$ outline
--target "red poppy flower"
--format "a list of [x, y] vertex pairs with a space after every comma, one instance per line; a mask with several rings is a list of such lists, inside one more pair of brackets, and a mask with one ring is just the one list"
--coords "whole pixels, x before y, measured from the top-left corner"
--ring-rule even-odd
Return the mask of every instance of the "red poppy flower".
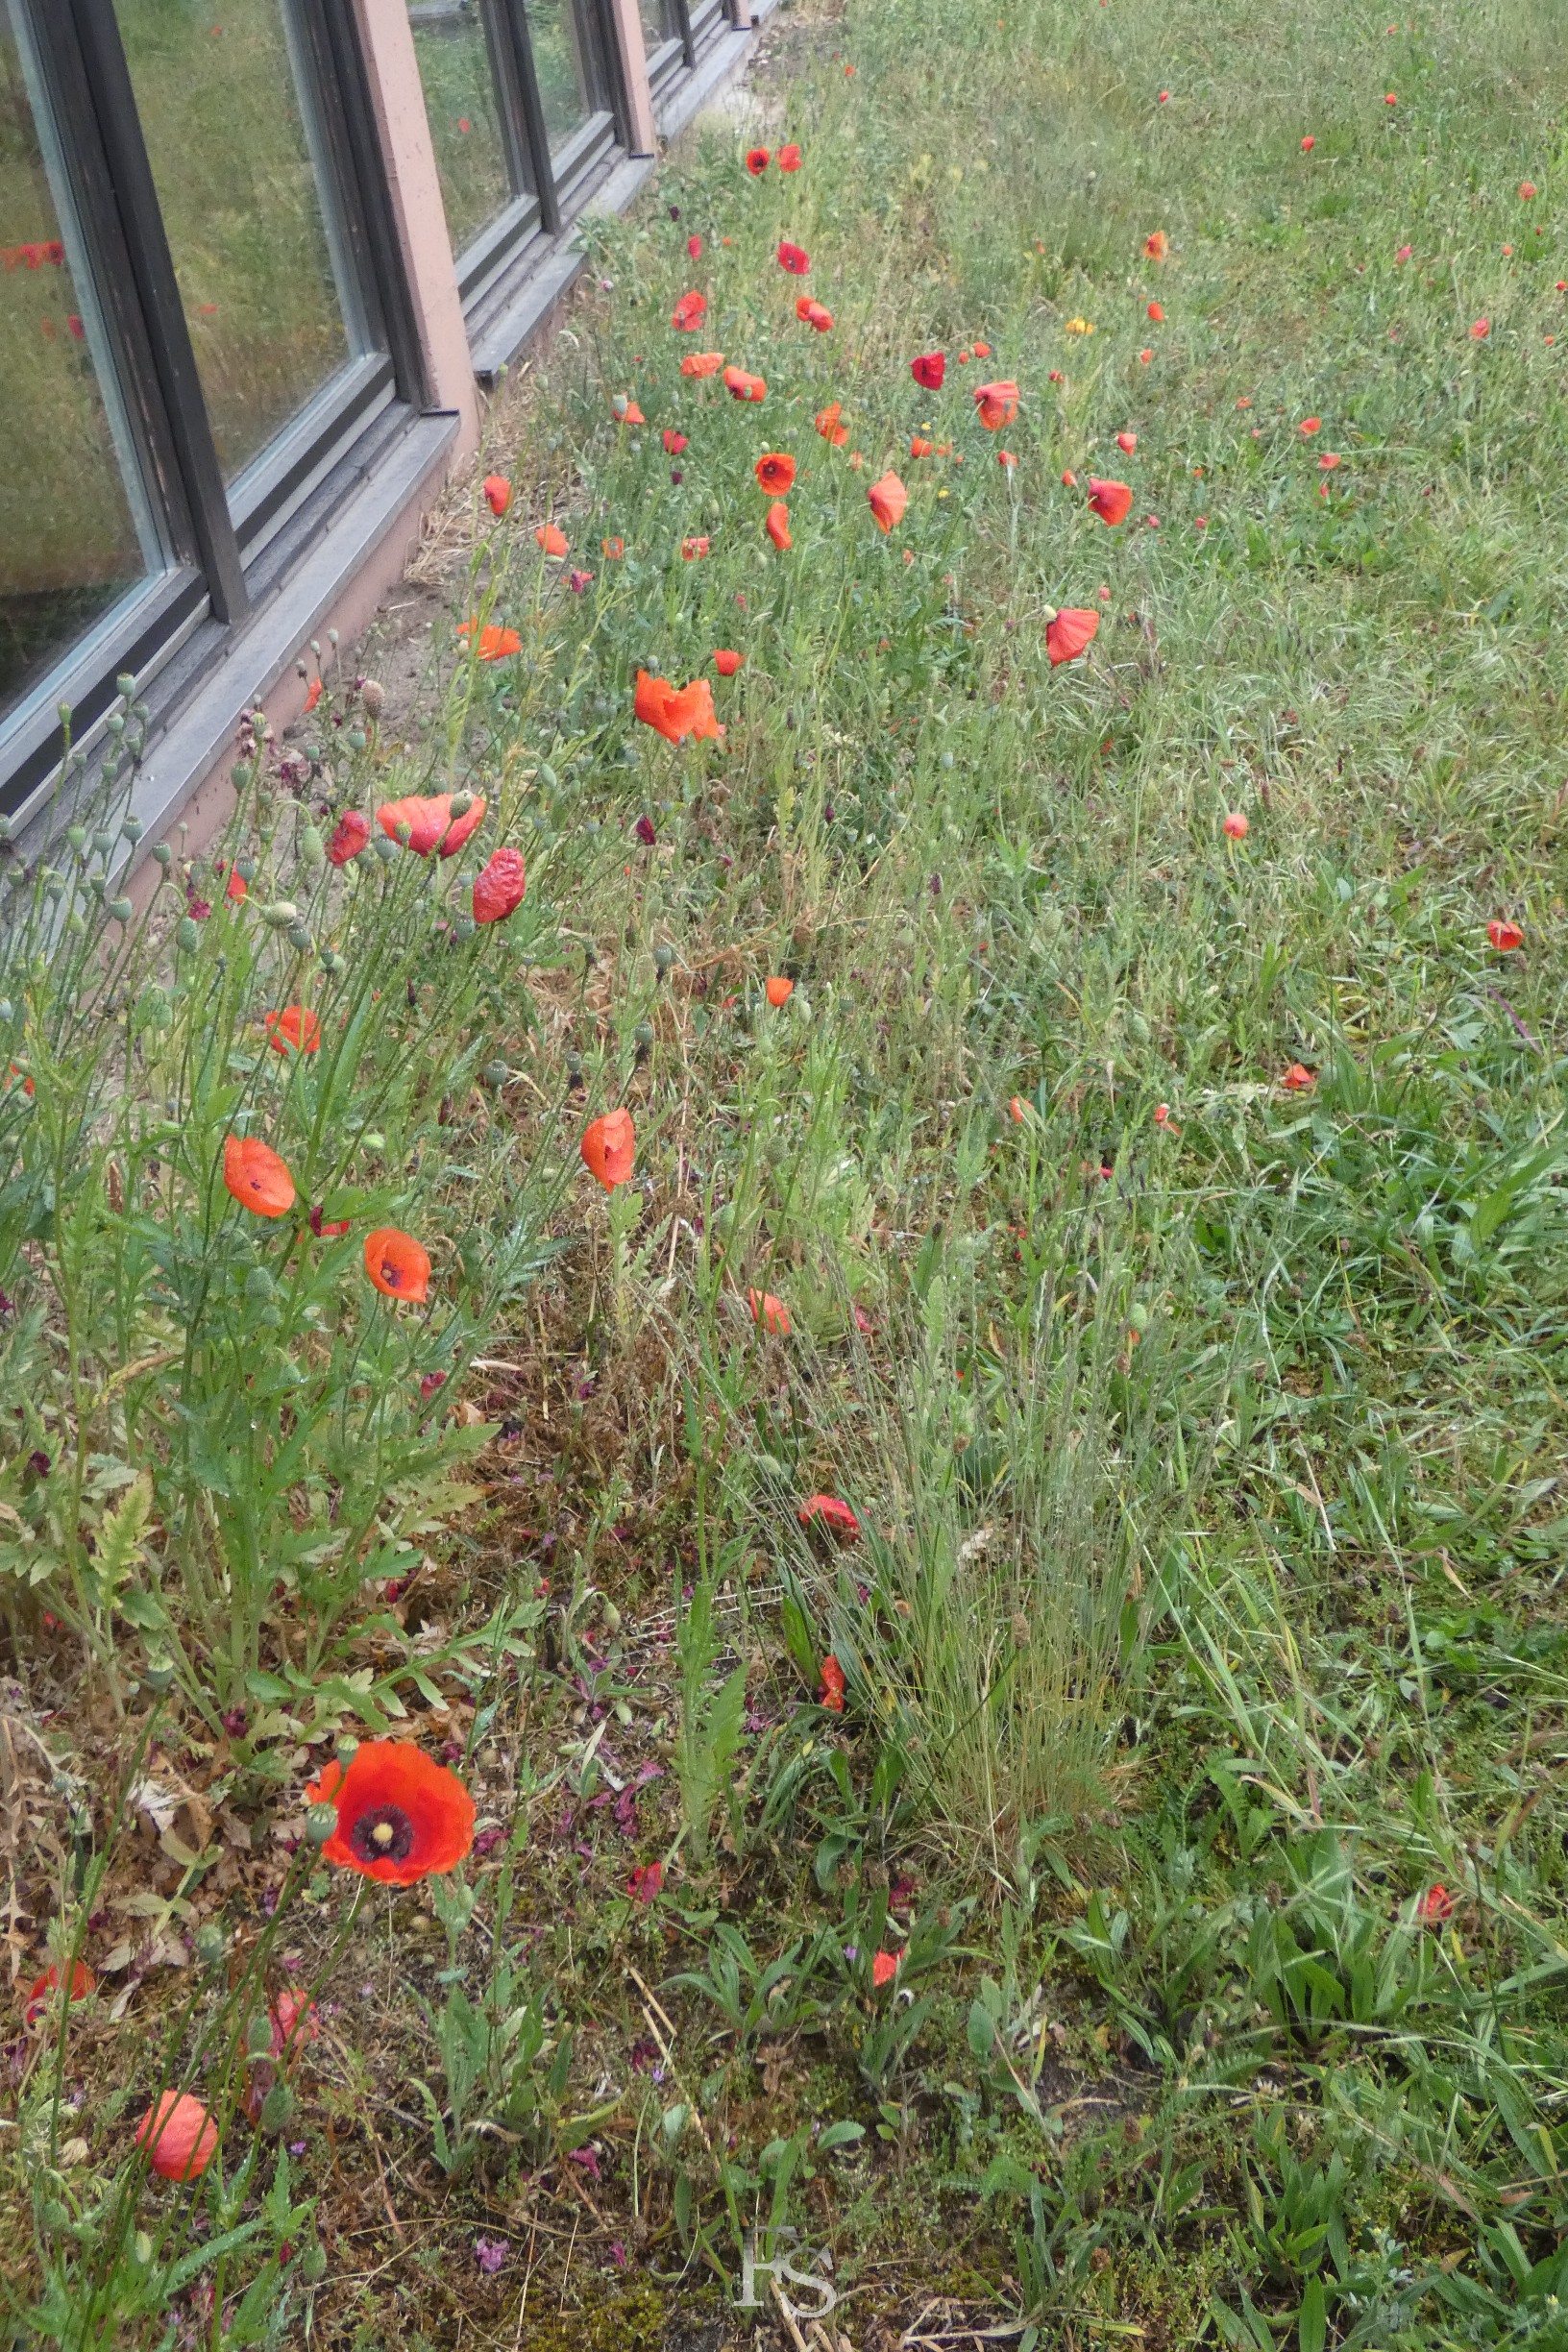
[[563, 556], [569, 551], [569, 543], [564, 534], [554, 523], [547, 523], [537, 527], [534, 534], [537, 542], [547, 555], [558, 557]]
[[1435, 1931], [1439, 1930], [1451, 1921], [1455, 1908], [1453, 1898], [1439, 1881], [1427, 1889], [1417, 1904], [1416, 1919], [1418, 1923]]
[[675, 745], [689, 737], [722, 739], [723, 731], [714, 713], [710, 685], [702, 678], [679, 689], [639, 669], [634, 698], [634, 716]]
[[1337, 469], [1341, 462], [1340, 456], [1333, 453], [1324, 453], [1317, 460], [1319, 471], [1328, 472]]
[[786, 239], [779, 242], [776, 256], [779, 265], [790, 274], [803, 276], [810, 273], [810, 257], [801, 247]]
[[482, 493], [497, 519], [503, 517], [508, 510], [512, 497], [512, 487], [508, 478], [498, 475], [486, 477], [482, 484]]
[[263, 1017], [271, 1048], [280, 1054], [316, 1054], [320, 1048], [320, 1023], [314, 1012], [296, 1004], [278, 1011], [269, 1011]]
[[244, 876], [236, 869], [230, 871], [226, 891], [226, 898], [236, 903], [245, 901], [248, 896], [248, 884]]
[[1520, 183], [1518, 192], [1519, 197], [1523, 200], [1528, 201], [1533, 198], [1538, 191], [1535, 184], [1527, 180]]
[[1099, 615], [1093, 610], [1079, 608], [1062, 608], [1055, 612], [1045, 629], [1045, 643], [1051, 665], [1055, 666], [1077, 659], [1085, 652], [1096, 634], [1099, 625]]
[[918, 459], [929, 456], [932, 453], [934, 445], [931, 441], [917, 434], [912, 437], [910, 448], [911, 457]]
[[905, 485], [892, 469], [868, 490], [868, 500], [878, 527], [884, 534], [890, 533], [901, 520], [906, 510], [908, 495]]
[[678, 299], [671, 318], [671, 326], [679, 332], [695, 331], [703, 321], [707, 308], [707, 298], [698, 290], [694, 289], [685, 293]]
[[1227, 814], [1223, 821], [1222, 830], [1227, 837], [1236, 840], [1245, 839], [1249, 830], [1249, 821], [1245, 814], [1240, 812], [1232, 812]]
[[662, 439], [666, 453], [673, 456], [682, 453], [689, 445], [688, 437], [674, 429], [667, 428], [663, 429]]
[[848, 1542], [857, 1539], [861, 1532], [860, 1522], [850, 1507], [842, 1499], [819, 1492], [809, 1497], [798, 1508], [797, 1517], [801, 1525], [808, 1527], [815, 1522], [828, 1529], [843, 1541]]
[[631, 1115], [624, 1106], [594, 1119], [584, 1132], [580, 1145], [581, 1160], [607, 1192], [631, 1180], [635, 1159], [635, 1133]]
[[764, 491], [774, 497], [781, 497], [789, 492], [796, 478], [796, 469], [794, 457], [786, 453], [772, 453], [763, 455], [756, 463], [754, 471], [758, 482]]
[[526, 889], [526, 865], [521, 852], [514, 847], [502, 846], [496, 850], [474, 883], [472, 897], [473, 919], [478, 925], [486, 925], [508, 919], [524, 899]]
[[1288, 1066], [1283, 1074], [1280, 1083], [1289, 1091], [1307, 1090], [1315, 1085], [1315, 1074], [1298, 1062]]
[[758, 146], [747, 151], [745, 160], [747, 171], [754, 177], [760, 176], [767, 168], [771, 159], [769, 148]]
[[318, 676], [309, 684], [303, 708], [305, 716], [313, 713], [320, 701], [324, 691], [324, 681]]
[[1315, 137], [1311, 135], [1305, 135], [1301, 141], [1301, 152], [1310, 154], [1315, 146]]
[[1385, 95], [1384, 103], [1386, 107], [1393, 108], [1397, 106], [1397, 94], [1389, 90]]
[[723, 363], [723, 354], [715, 352], [690, 353], [680, 360], [680, 374], [689, 378], [706, 378], [717, 374]]
[[797, 143], [791, 142], [781, 146], [777, 153], [777, 166], [781, 173], [793, 173], [799, 170], [802, 164], [802, 151]]
[[972, 347], [973, 353], [976, 357], [985, 358], [992, 355], [992, 347], [985, 341], [976, 338]]
[[819, 332], [829, 332], [834, 325], [833, 313], [815, 299], [799, 298], [796, 303], [796, 315]]
[[734, 398], [743, 402], [759, 403], [766, 397], [767, 387], [766, 380], [733, 365], [723, 369], [723, 380]]
[[1164, 323], [1165, 315], [1162, 305], [1156, 301], [1151, 301], [1147, 306], [1147, 314], [1151, 321], [1158, 323]]
[[713, 659], [716, 670], [723, 677], [733, 677], [743, 665], [744, 657], [740, 652], [729, 649], [719, 649], [714, 652]]
[[327, 845], [327, 856], [332, 867], [341, 868], [363, 852], [371, 837], [370, 821], [359, 811], [348, 811], [339, 820]]
[[325, 1204], [318, 1204], [309, 1211], [308, 1221], [311, 1232], [318, 1238], [338, 1237], [351, 1230], [350, 1220], [331, 1221], [325, 1217]]
[[1002, 380], [975, 387], [974, 395], [979, 422], [986, 430], [995, 430], [1014, 422], [1017, 414], [1019, 399], [1018, 385], [1011, 380]]
[[1168, 252], [1168, 241], [1164, 232], [1156, 230], [1145, 238], [1143, 250], [1146, 257], [1158, 260], [1164, 260]]
[[372, 1740], [359, 1744], [345, 1771], [334, 1757], [306, 1791], [306, 1803], [331, 1803], [337, 1810], [337, 1826], [321, 1850], [328, 1861], [385, 1883], [405, 1886], [453, 1870], [471, 1850], [476, 1814], [474, 1801], [458, 1776], [411, 1742]]
[[296, 1196], [295, 1186], [286, 1164], [278, 1154], [258, 1139], [231, 1136], [225, 1141], [223, 1159], [224, 1185], [234, 1199], [257, 1214], [273, 1219], [283, 1215], [293, 1207]]
[[821, 1671], [821, 1690], [820, 1704], [828, 1711], [843, 1713], [845, 1705], [845, 1678], [841, 1664], [833, 1654], [828, 1654], [822, 1660]]
[[431, 1264], [428, 1254], [418, 1241], [398, 1228], [381, 1228], [368, 1234], [364, 1245], [364, 1262], [368, 1277], [379, 1291], [392, 1298], [421, 1303], [428, 1298]]
[[1154, 1122], [1157, 1128], [1178, 1136], [1181, 1130], [1174, 1124], [1169, 1105], [1164, 1103], [1157, 1105], [1154, 1114]]
[[878, 1950], [872, 1958], [872, 1977], [873, 1987], [878, 1990], [885, 1988], [897, 1974], [899, 1963], [897, 1955], [885, 1950]]
[[766, 998], [771, 1008], [779, 1009], [786, 1003], [793, 992], [795, 984], [788, 977], [772, 976], [767, 979], [765, 986]]
[[915, 380], [924, 388], [935, 391], [942, 388], [944, 379], [946, 361], [944, 352], [937, 351], [915, 357], [911, 364], [911, 373]]
[[747, 1302], [753, 1320], [770, 1333], [779, 1335], [790, 1335], [792, 1325], [787, 1309], [774, 1295], [752, 1288], [747, 1292]]
[[1404, 263], [1411, 257], [1413, 253], [1413, 246], [1407, 244], [1397, 250], [1395, 257], [1396, 263]]
[[1491, 323], [1488, 317], [1482, 316], [1473, 323], [1470, 330], [1471, 339], [1483, 340], [1489, 336]]
[[601, 541], [601, 551], [606, 560], [621, 560], [625, 552], [624, 540], [619, 537], [603, 537]]
[[647, 420], [638, 404], [626, 394], [618, 393], [611, 396], [611, 408], [617, 422], [624, 425], [638, 426], [646, 424]]
[[177, 2094], [171, 2090], [163, 2092], [135, 2127], [135, 2143], [147, 2153], [154, 2170], [166, 2179], [187, 2182], [200, 2176], [218, 2149], [219, 2136], [215, 2122], [203, 2104], [188, 2094]]
[[1011, 468], [1016, 467], [1018, 461], [1016, 453], [1004, 449], [1000, 449], [996, 452], [998, 464], [1004, 468]]
[[1161, 90], [1157, 95], [1158, 103], [1163, 105], [1168, 103], [1169, 98], [1169, 94], [1168, 90]]
[[[485, 662], [496, 662], [516, 654], [522, 650], [521, 637], [515, 630], [497, 625], [487, 625], [479, 629], [477, 649], [478, 658]], [[472, 638], [476, 624], [471, 620], [459, 625], [456, 634], [461, 642]]]
[[376, 815], [384, 834], [423, 858], [435, 850], [444, 859], [454, 856], [483, 821], [488, 806], [484, 796], [475, 796], [470, 807], [458, 818], [452, 817], [452, 796], [444, 794], [430, 796], [412, 796], [380, 806]]
[[1132, 487], [1118, 481], [1090, 477], [1088, 502], [1091, 510], [1109, 527], [1119, 525], [1129, 512], [1133, 499]]
[[1128, 430], [1121, 430], [1115, 436], [1118, 447], [1124, 453], [1130, 454], [1136, 453], [1138, 437], [1136, 433]]
[[271, 2031], [271, 2056], [280, 2060], [305, 2044], [315, 2040], [319, 2029], [315, 2005], [301, 1989], [290, 1987], [282, 1992], [269, 2006], [267, 2014]]
[[[61, 1980], [58, 1968], [53, 1964], [31, 1984], [22, 2012], [24, 2025], [31, 2027], [43, 2017], [51, 2005], [51, 1997], [58, 1990]], [[78, 1960], [72, 1964], [69, 1981], [69, 2002], [74, 2003], [90, 1996], [96, 1988], [96, 1975], [85, 1962]]]
[[1021, 1098], [1015, 1096], [1010, 1099], [1009, 1114], [1013, 1122], [1018, 1124], [1024, 1123], [1026, 1115], [1025, 1106]]
[[781, 501], [776, 501], [770, 506], [765, 523], [765, 528], [775, 549], [781, 552], [789, 551], [793, 544], [789, 524], [789, 513], [787, 505]]
[[1070, 469], [1065, 469], [1061, 478], [1063, 486], [1072, 488], [1077, 487], [1077, 477]]
[[683, 540], [681, 550], [682, 559], [689, 562], [705, 558], [710, 551], [710, 541], [707, 535], [688, 536]]
[[848, 429], [840, 423], [842, 404], [835, 402], [818, 413], [814, 420], [817, 432], [835, 446], [842, 446], [848, 440]]
[[1522, 947], [1524, 937], [1522, 927], [1508, 919], [1494, 919], [1487, 923], [1487, 937], [1493, 948], [1500, 953], [1511, 953]]
[[1298, 427], [1298, 432], [1305, 437], [1314, 436], [1321, 429], [1321, 419], [1316, 416], [1311, 416], [1301, 422]]

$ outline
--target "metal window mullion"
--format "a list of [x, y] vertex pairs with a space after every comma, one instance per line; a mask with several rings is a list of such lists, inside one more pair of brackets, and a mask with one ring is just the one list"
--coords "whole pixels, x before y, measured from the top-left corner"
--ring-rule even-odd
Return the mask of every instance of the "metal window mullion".
[[525, 0], [500, 0], [511, 39], [526, 137], [545, 233], [552, 236], [560, 233], [561, 219], [551, 155], [549, 137], [533, 58]]
[[607, 0], [574, 0], [594, 56], [597, 88], [592, 95], [611, 112], [617, 140], [629, 154], [632, 144], [631, 113], [625, 55], [609, 14]]
[[197, 558], [206, 576], [215, 618], [232, 625], [244, 617], [249, 601], [223, 478], [136, 107], [134, 89], [111, 0], [64, 0], [62, 7], [38, 10], [40, 29], [47, 19], [57, 66], [61, 63], [61, 37], [74, 32], [72, 65], [87, 96], [115, 204], [118, 231], [132, 275], [135, 302], [188, 512]]
[[323, 114], [327, 144], [333, 160], [333, 189], [321, 189], [324, 208], [335, 195], [337, 214], [367, 317], [372, 345], [380, 343], [391, 358], [399, 396], [417, 408], [429, 408], [430, 396], [425, 354], [404, 270], [396, 211], [356, 24], [348, 0], [301, 7], [297, 18], [310, 54], [315, 97]]
[[696, 66], [696, 51], [689, 6], [689, 0], [669, 0], [669, 4], [675, 20], [676, 33], [681, 42], [685, 63], [689, 71]]

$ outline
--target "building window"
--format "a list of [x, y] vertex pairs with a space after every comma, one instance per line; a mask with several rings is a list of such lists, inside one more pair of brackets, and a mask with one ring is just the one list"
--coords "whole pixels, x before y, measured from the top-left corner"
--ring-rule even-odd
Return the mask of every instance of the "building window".
[[169, 561], [125, 419], [70, 192], [46, 110], [36, 103], [37, 72], [0, 7], [0, 412], [6, 423], [0, 437], [0, 720], [16, 709], [66, 653]]

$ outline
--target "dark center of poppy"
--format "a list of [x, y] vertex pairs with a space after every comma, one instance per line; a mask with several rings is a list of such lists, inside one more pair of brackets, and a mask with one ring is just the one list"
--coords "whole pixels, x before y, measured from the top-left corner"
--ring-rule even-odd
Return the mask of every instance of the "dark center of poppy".
[[349, 1842], [357, 1857], [366, 1863], [381, 1860], [403, 1861], [410, 1853], [414, 1841], [414, 1825], [401, 1807], [387, 1803], [367, 1810], [357, 1818], [349, 1833]]
[[401, 1270], [392, 1262], [383, 1259], [380, 1269], [383, 1281], [393, 1289], [401, 1286]]

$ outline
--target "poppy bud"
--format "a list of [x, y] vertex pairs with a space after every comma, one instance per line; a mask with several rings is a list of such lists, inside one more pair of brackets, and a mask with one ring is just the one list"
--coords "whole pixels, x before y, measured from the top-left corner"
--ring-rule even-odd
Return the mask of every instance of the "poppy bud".
[[335, 1805], [326, 1802], [312, 1804], [306, 1811], [305, 1822], [305, 1833], [309, 1844], [318, 1848], [324, 1847], [335, 1832], [337, 1825], [337, 1811]]
[[272, 2053], [272, 2026], [269, 2019], [264, 2013], [252, 2016], [247, 2028], [246, 2041], [247, 2055], [253, 2058], [269, 2058]]
[[176, 942], [178, 947], [188, 952], [197, 948], [200, 939], [200, 931], [196, 920], [188, 915], [180, 920], [176, 930]]
[[325, 2250], [318, 2242], [306, 2248], [301, 2259], [300, 2269], [306, 2285], [313, 2287], [320, 2284], [326, 2276], [328, 2267], [328, 2258]]
[[285, 930], [299, 919], [299, 909], [293, 902], [284, 900], [273, 903], [258, 909], [262, 921], [269, 927], [276, 930]]
[[280, 2081], [274, 2084], [262, 2100], [260, 2115], [260, 2126], [262, 2131], [275, 2136], [281, 2133], [293, 2119], [297, 2107], [296, 2095], [287, 2083]]
[[222, 1930], [211, 1921], [203, 1923], [195, 1938], [195, 1953], [200, 1964], [208, 1968], [214, 1968], [222, 1962], [227, 1947]]
[[300, 853], [302, 864], [309, 869], [318, 870], [326, 863], [326, 849], [320, 834], [315, 826], [311, 825], [304, 828], [300, 837]]
[[466, 815], [474, 804], [474, 795], [466, 790], [461, 790], [452, 796], [450, 805], [450, 816], [454, 821]]

